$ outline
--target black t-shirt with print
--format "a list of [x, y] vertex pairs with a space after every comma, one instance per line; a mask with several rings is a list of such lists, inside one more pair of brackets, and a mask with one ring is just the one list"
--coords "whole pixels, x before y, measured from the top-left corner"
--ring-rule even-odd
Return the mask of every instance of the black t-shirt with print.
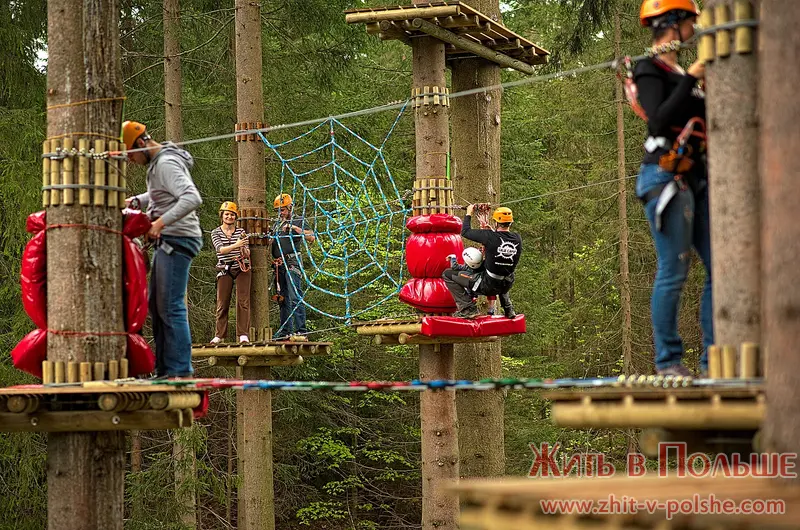
[[488, 229], [471, 229], [471, 215], [466, 215], [463, 220], [461, 236], [485, 246], [485, 253], [484, 264], [487, 271], [499, 276], [508, 276], [512, 274], [518, 263], [522, 252], [522, 239], [519, 233], [507, 231], [495, 231]]

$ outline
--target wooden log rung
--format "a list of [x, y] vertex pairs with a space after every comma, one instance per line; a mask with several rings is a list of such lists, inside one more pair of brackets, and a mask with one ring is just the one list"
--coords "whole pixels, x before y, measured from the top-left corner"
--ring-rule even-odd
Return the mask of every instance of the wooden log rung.
[[0, 432], [86, 432], [109, 431], [142, 430], [163, 430], [190, 427], [193, 423], [193, 414], [191, 409], [183, 410], [168, 410], [162, 411], [148, 410], [132, 412], [98, 411], [77, 411], [41, 412], [23, 414], [7, 413], [0, 413]]

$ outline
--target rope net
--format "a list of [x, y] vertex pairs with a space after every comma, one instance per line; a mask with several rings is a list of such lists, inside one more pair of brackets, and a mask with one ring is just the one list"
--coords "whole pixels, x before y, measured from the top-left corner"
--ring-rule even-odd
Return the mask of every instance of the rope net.
[[[294, 138], [274, 143], [263, 134], [258, 133], [265, 146], [281, 164], [279, 193], [288, 193], [293, 199], [292, 224], [312, 230], [316, 239], [312, 242], [283, 231], [289, 223], [273, 222], [270, 235], [273, 239], [272, 248], [277, 248], [284, 263], [289, 263], [286, 257], [297, 252], [297, 266], [290, 267], [299, 274], [300, 285], [295, 284], [296, 276], [287, 275], [292, 286], [302, 293], [299, 304], [292, 312], [290, 319], [301, 305], [324, 316], [349, 322], [355, 317], [373, 309], [398, 293], [403, 283], [404, 226], [411, 209], [405, 205], [408, 192], [402, 194], [395, 182], [384, 154], [384, 148], [406, 109], [404, 104], [381, 142], [375, 145], [334, 117], [330, 118]], [[342, 303], [332, 302], [331, 296]]]

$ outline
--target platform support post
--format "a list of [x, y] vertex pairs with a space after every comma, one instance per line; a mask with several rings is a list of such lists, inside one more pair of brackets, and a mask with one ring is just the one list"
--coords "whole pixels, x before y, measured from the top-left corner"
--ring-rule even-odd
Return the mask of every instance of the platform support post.
[[[423, 392], [420, 398], [422, 449], [422, 526], [423, 530], [454, 530], [458, 528], [459, 499], [445, 488], [446, 483], [459, 477], [458, 427], [454, 390]], [[449, 109], [444, 98], [423, 97], [421, 104], [415, 105], [416, 163], [416, 181], [446, 175], [449, 152]], [[445, 45], [432, 37], [422, 37], [412, 41], [414, 93], [444, 92], [446, 86]], [[454, 357], [452, 344], [420, 345], [420, 380], [449, 379], [454, 378]]]

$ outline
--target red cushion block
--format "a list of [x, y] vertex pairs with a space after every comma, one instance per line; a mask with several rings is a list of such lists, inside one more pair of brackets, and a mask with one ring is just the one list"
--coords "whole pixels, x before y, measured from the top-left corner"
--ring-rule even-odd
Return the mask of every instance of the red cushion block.
[[40, 230], [27, 244], [23, 253], [20, 275], [23, 308], [37, 327], [43, 329], [47, 328], [47, 283], [46, 232]]
[[448, 233], [426, 233], [422, 234], [411, 234], [406, 243], [406, 261], [410, 275], [414, 278], [440, 278], [444, 270], [450, 266], [446, 256], [453, 254], [460, 258], [463, 251], [463, 241], [460, 234]]
[[442, 336], [475, 337], [499, 336], [526, 333], [526, 323], [524, 315], [518, 315], [511, 320], [501, 316], [490, 316], [486, 315], [470, 320], [451, 317], [440, 317], [436, 316], [426, 317], [422, 319], [421, 335], [435, 337]]
[[411, 278], [401, 289], [399, 295], [399, 299], [403, 302], [411, 306], [424, 312], [439, 313], [452, 312], [456, 311], [456, 306], [450, 292], [441, 278]]
[[431, 214], [411, 217], [407, 221], [406, 226], [411, 232], [419, 234], [424, 233], [438, 232], [447, 233], [460, 234], [462, 227], [462, 220], [450, 214]]

